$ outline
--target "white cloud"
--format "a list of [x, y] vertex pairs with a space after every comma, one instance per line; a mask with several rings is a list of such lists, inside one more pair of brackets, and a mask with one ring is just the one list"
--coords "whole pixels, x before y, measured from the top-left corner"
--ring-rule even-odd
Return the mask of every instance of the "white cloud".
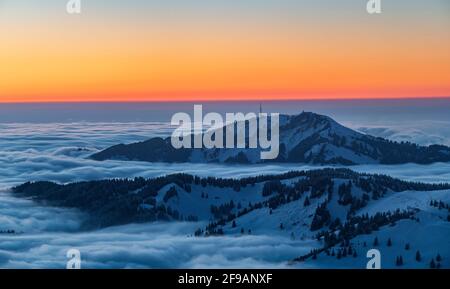
[[[203, 238], [186, 237], [202, 224], [156, 224], [130, 225], [89, 232], [78, 231], [84, 216], [73, 210], [43, 207], [28, 200], [16, 199], [0, 191], [0, 229], [14, 229], [25, 233], [14, 235], [0, 234], [0, 267], [25, 268], [31, 267], [64, 268], [66, 260], [65, 253], [70, 248], [79, 248], [86, 267], [104, 268], [141, 267], [151, 266], [161, 268], [194, 267], [284, 267], [286, 261], [309, 251], [310, 246], [300, 241], [293, 241], [277, 236], [258, 236]], [[0, 190], [31, 180], [47, 180], [61, 182], [68, 182], [107, 178], [140, 176], [151, 177], [172, 173], [185, 172], [202, 176], [213, 175], [224, 177], [239, 177], [315, 168], [311, 166], [300, 166], [296, 164], [239, 166], [226, 166], [218, 164], [154, 164], [139, 162], [125, 162], [113, 161], [97, 162], [85, 158], [91, 153], [114, 144], [138, 141], [157, 135], [164, 135], [169, 131], [169, 127], [159, 124], [132, 123], [124, 124], [100, 124], [79, 123], [75, 124], [0, 124]], [[356, 166], [351, 168], [360, 172], [381, 173], [408, 180], [435, 182], [450, 181], [450, 164], [435, 164], [423, 166], [414, 164], [392, 166]], [[429, 128], [425, 125], [412, 128], [408, 133], [420, 140], [421, 135], [427, 136], [427, 131], [431, 132], [430, 143], [437, 139], [449, 145], [450, 133], [447, 126], [436, 127], [430, 124]], [[406, 127], [396, 126], [381, 129], [366, 126], [367, 130], [378, 130], [377, 134], [393, 138], [401, 138], [400, 132]], [[423, 137], [424, 144], [428, 137]]]
[[9, 194], [0, 191], [0, 231], [13, 229], [19, 232], [34, 233], [45, 231], [47, 232], [62, 231], [72, 232], [77, 231], [80, 227], [81, 221], [86, 217], [74, 210], [46, 207], [36, 205], [33, 201], [24, 199], [13, 198]]
[[[219, 175], [223, 177], [240, 177], [263, 173], [276, 173], [296, 169], [309, 169], [314, 167], [291, 164], [275, 165], [235, 166], [231, 167], [217, 164], [152, 164], [140, 162], [129, 162], [111, 161], [99, 162], [86, 159], [89, 155], [108, 146], [120, 143], [127, 143], [144, 140], [156, 135], [165, 136], [169, 135], [170, 127], [160, 123], [74, 123], [70, 124], [0, 124], [0, 188], [7, 188], [31, 180], [48, 180], [60, 182], [67, 182], [107, 178], [143, 176], [152, 177], [169, 173], [185, 172], [200, 175]], [[397, 140], [406, 140], [411, 139], [423, 144], [438, 142], [450, 144], [450, 123], [433, 121], [427, 122], [423, 121], [416, 123], [387, 125], [378, 124], [372, 127], [359, 125], [360, 130]], [[398, 166], [359, 166], [354, 168], [361, 171], [384, 172], [400, 178], [428, 181], [441, 181], [450, 180], [450, 170], [448, 164], [436, 164], [425, 166], [409, 164]]]
[[287, 267], [287, 261], [307, 252], [312, 248], [299, 241], [292, 241], [286, 238], [275, 236], [264, 236], [222, 237], [196, 238], [191, 236], [192, 232], [198, 227], [205, 224], [179, 223], [130, 225], [109, 228], [92, 232], [82, 232], [74, 233], [56, 232], [10, 236], [0, 236], [0, 267], [7, 268], [64, 268], [67, 261], [65, 254], [68, 249], [73, 248], [80, 250], [82, 258], [82, 266], [86, 268], [149, 268], [214, 268], [246, 268]]
[[349, 127], [367, 134], [397, 141], [402, 141], [416, 143], [422, 145], [440, 144], [450, 146], [450, 121], [424, 120], [419, 121], [399, 122], [394, 123], [388, 122], [379, 122], [375, 124], [371, 124], [351, 123], [353, 122], [346, 123]]

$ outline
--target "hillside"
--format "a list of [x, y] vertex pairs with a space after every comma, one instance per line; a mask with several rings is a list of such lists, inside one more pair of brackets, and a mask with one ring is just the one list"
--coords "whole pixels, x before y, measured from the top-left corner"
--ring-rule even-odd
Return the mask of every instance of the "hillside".
[[[292, 256], [293, 264], [327, 267], [322, 263], [333, 264], [339, 260], [339, 264], [355, 266], [355, 260], [335, 257], [342, 250], [356, 250], [361, 255], [378, 236], [381, 249], [390, 237], [396, 246], [405, 247], [408, 241], [411, 250], [419, 248], [423, 255], [441, 254], [445, 261], [441, 261], [439, 265], [448, 267], [450, 226], [450, 184], [430, 184], [407, 182], [381, 175], [360, 174], [346, 169], [321, 169], [323, 170], [292, 172], [280, 175], [271, 175], [237, 179], [203, 178], [182, 174], [167, 176], [153, 179], [111, 180], [83, 182], [64, 185], [47, 182], [27, 183], [12, 189], [16, 196], [25, 197], [54, 206], [76, 208], [89, 214], [90, 218], [85, 225], [86, 230], [124, 224], [162, 221], [208, 222], [205, 227], [201, 226], [193, 235], [200, 237], [224, 235], [240, 236], [244, 234], [274, 234], [293, 239], [310, 240], [317, 250], [302, 256]], [[391, 255], [397, 252], [391, 248], [385, 248]], [[403, 258], [410, 260], [411, 256], [402, 253]], [[358, 262], [366, 260], [363, 255]], [[415, 264], [423, 267], [425, 263]]]
[[[304, 112], [298, 115], [289, 116], [285, 115], [280, 116], [280, 152], [278, 158], [269, 162], [313, 164], [323, 165], [330, 164], [348, 165], [361, 164], [400, 164], [409, 163], [428, 164], [436, 162], [450, 162], [450, 148], [442, 145], [422, 146], [411, 143], [400, 143], [359, 133], [341, 125], [329, 117], [308, 112]], [[184, 148], [177, 150], [172, 147], [170, 138], [153, 138], [146, 141], [137, 143], [116, 145], [92, 155], [92, 159], [102, 161], [110, 159], [155, 162], [185, 162], [208, 163], [212, 162], [227, 163], [259, 163], [268, 161], [260, 159], [260, 149], [192, 149]]]

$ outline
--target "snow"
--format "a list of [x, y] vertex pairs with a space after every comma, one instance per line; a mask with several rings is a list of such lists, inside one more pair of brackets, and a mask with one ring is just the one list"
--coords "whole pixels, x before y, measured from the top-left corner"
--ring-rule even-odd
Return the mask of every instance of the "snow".
[[[307, 268], [365, 268], [367, 262], [366, 253], [370, 248], [378, 249], [381, 254], [381, 267], [388, 269], [399, 268], [395, 263], [397, 256], [402, 256], [404, 263], [400, 268], [410, 268], [415, 269], [428, 268], [432, 258], [436, 259], [437, 254], [442, 255], [441, 268], [450, 268], [450, 224], [446, 219], [448, 214], [446, 210], [439, 210], [429, 205], [430, 200], [441, 200], [448, 203], [450, 199], [450, 190], [428, 192], [414, 191], [408, 191], [396, 193], [388, 193], [384, 198], [369, 202], [368, 206], [358, 211], [359, 215], [366, 214], [373, 215], [378, 212], [385, 212], [412, 208], [420, 210], [415, 216], [420, 220], [418, 221], [408, 219], [399, 221], [393, 226], [384, 226], [378, 231], [368, 235], [358, 236], [351, 240], [352, 248], [356, 249], [358, 256], [354, 258], [350, 256], [339, 260], [335, 257], [328, 256], [324, 253], [318, 255], [317, 260], [309, 260], [293, 265], [298, 267]], [[416, 250], [419, 250], [422, 257], [421, 263], [415, 260]], [[379, 241], [379, 246], [372, 246], [376, 236]], [[387, 241], [390, 237], [393, 246], [387, 246]], [[410, 250], [405, 250], [406, 243], [410, 244]], [[337, 252], [339, 245], [333, 249]], [[364, 241], [367, 246], [363, 247]]]

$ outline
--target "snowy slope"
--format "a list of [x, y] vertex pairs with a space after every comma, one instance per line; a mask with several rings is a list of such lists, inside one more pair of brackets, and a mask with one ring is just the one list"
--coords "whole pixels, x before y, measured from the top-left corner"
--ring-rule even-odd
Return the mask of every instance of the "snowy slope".
[[[280, 115], [279, 154], [275, 160], [261, 160], [261, 148], [249, 148], [247, 139], [246, 148], [234, 148], [196, 149], [184, 148], [176, 150], [171, 145], [170, 139], [154, 138], [144, 142], [130, 144], [126, 145], [122, 144], [108, 148], [91, 156], [91, 158], [100, 161], [109, 159], [147, 161], [152, 162], [182, 162], [205, 163], [217, 162], [222, 163], [242, 163], [246, 164], [253, 163], [276, 162], [319, 164], [323, 165], [328, 164], [350, 165], [357, 164], [391, 164], [414, 163], [427, 164], [437, 162], [450, 162], [450, 148], [443, 146], [436, 146], [422, 147], [409, 143], [397, 143], [363, 134], [345, 127], [328, 117], [309, 112], [303, 112], [297, 115]], [[247, 123], [246, 136], [248, 137], [249, 131]], [[227, 126], [235, 126], [234, 123]]]
[[[358, 236], [350, 241], [351, 248], [357, 252], [356, 257], [350, 256], [339, 259], [335, 256], [328, 256], [325, 252], [318, 254], [315, 260], [311, 258], [303, 262], [295, 263], [294, 266], [305, 268], [365, 268], [369, 260], [366, 256], [367, 250], [376, 249], [381, 252], [381, 268], [389, 269], [402, 268], [423, 269], [430, 268], [430, 263], [433, 258], [436, 264], [440, 263], [441, 268], [450, 268], [450, 224], [447, 220], [448, 211], [430, 206], [430, 200], [442, 200], [448, 204], [450, 200], [450, 190], [428, 192], [408, 191], [388, 194], [385, 198], [369, 203], [367, 207], [359, 210], [358, 214], [366, 214], [373, 215], [379, 212], [393, 211], [397, 209], [417, 209], [416, 220], [407, 219], [398, 221], [393, 225], [384, 226], [378, 231], [365, 235]], [[400, 255], [403, 260], [403, 265], [397, 267], [396, 260]], [[338, 245], [329, 250], [336, 253], [343, 248]], [[416, 260], [416, 251], [420, 251], [421, 261]], [[438, 263], [436, 258], [438, 254], [443, 258]], [[375, 237], [379, 240], [379, 245], [374, 245]], [[391, 245], [388, 247], [388, 239], [391, 239]]]
[[[388, 191], [383, 197], [377, 200], [370, 200], [365, 207], [357, 211], [356, 215], [373, 215], [384, 212], [393, 212], [398, 209], [414, 211], [414, 217], [419, 220], [406, 219], [398, 221], [393, 225], [382, 226], [379, 231], [364, 235], [357, 236], [350, 241], [351, 246], [357, 253], [356, 257], [352, 256], [338, 259], [334, 256], [329, 256], [324, 252], [318, 255], [316, 260], [310, 258], [306, 261], [293, 263], [293, 267], [312, 268], [365, 268], [368, 259], [366, 255], [367, 251], [372, 248], [380, 250], [382, 268], [429, 268], [431, 259], [435, 259], [438, 254], [443, 258], [439, 265], [443, 268], [450, 268], [450, 223], [447, 219], [448, 211], [430, 206], [431, 201], [438, 200], [450, 205], [450, 190], [426, 191], [408, 191], [399, 192]], [[320, 249], [324, 245], [323, 241], [317, 241], [315, 237], [317, 233], [310, 230], [312, 220], [317, 206], [327, 200], [327, 195], [311, 199], [310, 206], [304, 206], [305, 198], [310, 195], [306, 192], [300, 199], [290, 202], [272, 210], [268, 206], [257, 209], [237, 218], [232, 222], [228, 222], [222, 226], [225, 235], [275, 235], [301, 241], [311, 241], [311, 246]], [[219, 205], [232, 200], [237, 203], [244, 204], [261, 202], [270, 199], [261, 195], [263, 184], [258, 184], [254, 187], [248, 187], [239, 192], [230, 189], [204, 188], [200, 186], [193, 186], [190, 194], [178, 187], [179, 197], [171, 199], [167, 204], [185, 214], [200, 214], [200, 219], [214, 221], [213, 217], [209, 210], [211, 205]], [[345, 221], [349, 206], [339, 205], [335, 190], [333, 199], [327, 204], [333, 219], [339, 218]], [[352, 195], [359, 197], [365, 193], [360, 189], [355, 187], [352, 191]], [[395, 262], [398, 256], [402, 256], [404, 265], [398, 267]], [[283, 184], [295, 184], [300, 178], [284, 180]], [[334, 179], [335, 188], [348, 180], [342, 179]], [[419, 262], [415, 260], [418, 249], [423, 259]], [[162, 199], [163, 195], [170, 185], [160, 191], [158, 198]], [[208, 192], [209, 199], [202, 199], [200, 194]], [[330, 249], [337, 252], [342, 248], [338, 245]], [[375, 236], [379, 241], [379, 245], [373, 246]], [[392, 246], [387, 246], [387, 241], [390, 237]], [[409, 250], [404, 248], [409, 243]]]
[[[325, 169], [313, 171], [291, 172], [287, 174], [235, 179], [200, 178], [187, 175], [173, 175], [155, 179], [109, 180], [59, 185], [46, 182], [38, 183], [28, 183], [13, 189], [15, 195], [27, 197], [56, 206], [65, 206], [77, 208], [91, 215], [89, 223], [101, 226], [111, 226], [135, 222], [149, 222], [161, 220], [198, 222], [198, 229], [191, 233], [199, 238], [220, 236], [224, 235], [236, 237], [252, 235], [258, 236], [271, 235], [306, 243], [317, 251], [315, 259], [310, 253], [291, 256], [292, 266], [329, 268], [365, 268], [367, 250], [374, 248], [381, 250], [383, 268], [397, 267], [394, 260], [400, 255], [403, 259], [402, 268], [427, 268], [432, 258], [439, 254], [443, 258], [439, 263], [442, 268], [450, 268], [450, 184], [424, 184], [407, 182], [380, 175], [359, 174], [346, 169]], [[343, 246], [357, 252], [356, 256], [337, 258], [337, 254]], [[95, 199], [98, 205], [83, 204], [87, 197]], [[414, 260], [417, 249], [423, 257], [420, 263]], [[372, 245], [376, 236], [380, 242], [377, 246]], [[335, 236], [335, 239], [326, 240], [325, 236]], [[386, 245], [389, 238], [393, 241], [391, 246]], [[407, 242], [411, 248], [405, 250]]]

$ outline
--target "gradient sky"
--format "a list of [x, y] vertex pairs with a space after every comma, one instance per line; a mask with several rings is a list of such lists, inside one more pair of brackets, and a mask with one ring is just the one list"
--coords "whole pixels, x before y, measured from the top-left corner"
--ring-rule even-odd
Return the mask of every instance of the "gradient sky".
[[146, 0], [82, 0], [82, 15], [70, 15], [65, 12], [66, 0], [0, 0], [0, 102], [71, 101], [101, 101], [258, 99], [374, 98], [421, 97], [450, 96], [450, 0], [383, 0], [383, 15], [368, 15], [365, 9], [366, 0]]

